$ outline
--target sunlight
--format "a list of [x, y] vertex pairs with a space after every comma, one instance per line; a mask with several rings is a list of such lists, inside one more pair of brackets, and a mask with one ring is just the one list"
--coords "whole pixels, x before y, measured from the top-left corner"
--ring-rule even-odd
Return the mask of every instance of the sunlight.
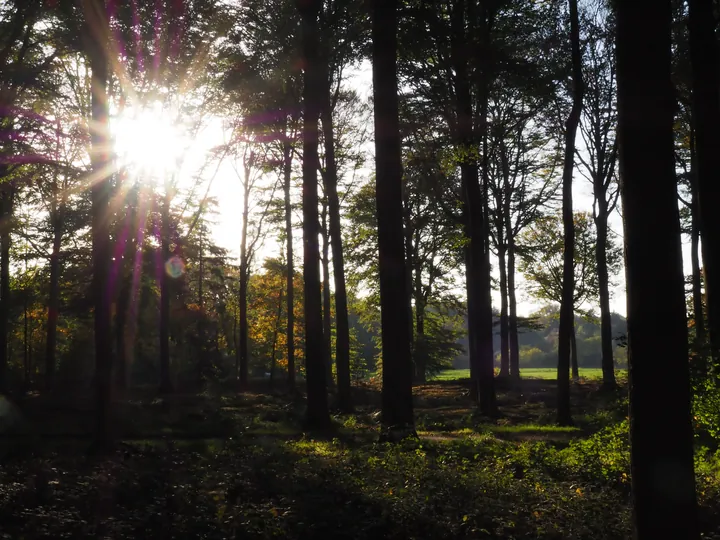
[[128, 108], [114, 120], [115, 148], [120, 165], [131, 169], [135, 174], [144, 176], [149, 181], [155, 180], [175, 170], [183, 157], [186, 141], [172, 116], [160, 103], [156, 103], [139, 108]]

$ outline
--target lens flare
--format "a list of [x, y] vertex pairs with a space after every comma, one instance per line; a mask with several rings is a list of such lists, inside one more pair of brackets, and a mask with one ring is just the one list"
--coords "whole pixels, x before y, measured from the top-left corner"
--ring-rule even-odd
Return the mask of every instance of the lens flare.
[[165, 270], [168, 276], [172, 278], [178, 278], [184, 274], [185, 268], [185, 264], [179, 256], [172, 256], [165, 264]]

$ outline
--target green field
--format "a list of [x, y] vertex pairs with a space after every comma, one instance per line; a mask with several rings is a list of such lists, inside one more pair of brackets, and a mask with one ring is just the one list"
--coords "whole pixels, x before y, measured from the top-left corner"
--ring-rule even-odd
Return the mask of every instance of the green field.
[[[525, 368], [520, 370], [521, 377], [525, 378], [544, 379], [556, 379], [556, 368]], [[470, 377], [470, 369], [454, 369], [440, 372], [433, 380], [456, 380]], [[602, 378], [602, 370], [599, 368], [580, 368], [580, 374], [581, 378], [590, 379], [598, 379]], [[626, 370], [616, 370], [616, 373], [623, 372]]]

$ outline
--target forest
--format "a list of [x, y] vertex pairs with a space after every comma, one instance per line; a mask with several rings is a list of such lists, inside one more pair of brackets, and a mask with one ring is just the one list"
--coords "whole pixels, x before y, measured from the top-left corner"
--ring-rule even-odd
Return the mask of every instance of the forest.
[[720, 211], [720, 0], [0, 0], [0, 539], [100, 538], [362, 538], [720, 539]]

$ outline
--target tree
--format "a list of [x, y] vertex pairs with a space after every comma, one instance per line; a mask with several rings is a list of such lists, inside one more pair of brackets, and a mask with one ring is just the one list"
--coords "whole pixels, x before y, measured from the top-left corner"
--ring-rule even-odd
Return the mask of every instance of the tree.
[[717, 97], [720, 92], [720, 76], [717, 71], [720, 66], [717, 47], [716, 29], [713, 2], [709, 0], [690, 0], [689, 7], [690, 54], [692, 69], [692, 107], [694, 120], [697, 173], [697, 190], [703, 261], [708, 314], [708, 325], [715, 375], [720, 378], [720, 214], [715, 206], [720, 198], [720, 187], [717, 180], [720, 175], [720, 156], [716, 150], [720, 145], [720, 102]]
[[[693, 467], [693, 436], [690, 415], [690, 393], [684, 289], [673, 143], [674, 99], [671, 77], [671, 32], [672, 10], [670, 1], [647, 0], [615, 3], [617, 26], [616, 50], [617, 54], [619, 167], [623, 210], [628, 304], [628, 358], [630, 370], [630, 438], [635, 537], [640, 540], [664, 537], [695, 539], [699, 537]], [[672, 474], [658, 473], [672, 468]]]
[[320, 7], [320, 0], [297, 0], [302, 20], [302, 32], [304, 69], [303, 110], [303, 266], [305, 305], [305, 354], [307, 378], [307, 402], [306, 425], [313, 429], [324, 429], [330, 425], [324, 364], [320, 267], [318, 201], [318, 120], [321, 108], [320, 69], [318, 54], [318, 18]]
[[614, 211], [620, 191], [615, 184], [615, 171], [617, 152], [617, 142], [614, 136], [614, 128], [617, 116], [615, 102], [616, 91], [614, 50], [610, 17], [600, 2], [590, 7], [584, 20], [586, 39], [583, 70], [586, 90], [580, 131], [588, 156], [576, 151], [578, 159], [585, 170], [584, 176], [591, 182], [594, 197], [593, 216], [597, 233], [596, 254], [602, 336], [602, 352], [603, 388], [611, 390], [616, 387], [614, 372], [607, 251], [609, 230], [608, 223], [609, 215]]
[[406, 311], [404, 298], [407, 290], [404, 251], [402, 186], [401, 144], [399, 126], [398, 84], [396, 63], [397, 53], [397, 0], [373, 0], [371, 4], [373, 82], [376, 165], [376, 187], [382, 339], [383, 376], [382, 387], [382, 413], [383, 439], [392, 440], [414, 433], [412, 393], [412, 363], [410, 347], [410, 322]]
[[572, 328], [574, 315], [572, 310], [574, 282], [573, 264], [574, 256], [574, 230], [572, 187], [576, 135], [582, 111], [584, 90], [582, 68], [578, 5], [577, 0], [569, 0], [572, 79], [572, 93], [573, 101], [571, 110], [565, 124], [565, 147], [562, 188], [562, 214], [564, 234], [563, 251], [563, 281], [560, 316], [558, 360], [558, 393], [557, 420], [559, 425], [570, 425], [572, 421], [570, 407], [570, 386], [569, 375]]

